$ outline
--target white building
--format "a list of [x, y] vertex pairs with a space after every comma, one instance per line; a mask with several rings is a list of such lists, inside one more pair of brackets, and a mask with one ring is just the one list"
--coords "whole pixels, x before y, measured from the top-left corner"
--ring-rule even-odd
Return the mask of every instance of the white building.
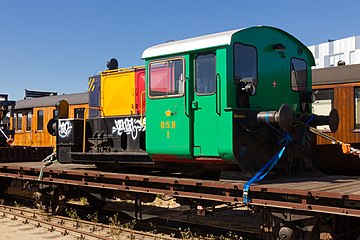
[[355, 36], [337, 40], [328, 40], [328, 42], [316, 45], [308, 46], [313, 55], [315, 59], [315, 64], [316, 64], [315, 68], [323, 68], [327, 67], [336, 66], [340, 60], [344, 61], [346, 65], [351, 64], [360, 64], [360, 36]]

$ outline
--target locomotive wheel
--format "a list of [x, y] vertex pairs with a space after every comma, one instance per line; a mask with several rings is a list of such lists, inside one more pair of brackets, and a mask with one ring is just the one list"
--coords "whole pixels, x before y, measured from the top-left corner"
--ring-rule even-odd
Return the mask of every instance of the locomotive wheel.
[[279, 236], [280, 240], [291, 240], [293, 239], [293, 235], [294, 233], [292, 229], [288, 227], [282, 227], [279, 231]]

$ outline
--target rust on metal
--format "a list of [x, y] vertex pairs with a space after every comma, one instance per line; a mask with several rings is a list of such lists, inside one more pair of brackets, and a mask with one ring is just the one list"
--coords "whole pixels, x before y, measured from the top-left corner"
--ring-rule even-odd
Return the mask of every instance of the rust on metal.
[[[157, 176], [121, 173], [100, 172], [94, 167], [90, 165], [67, 164], [69, 165], [54, 164], [44, 168], [44, 163], [38, 162], [26, 162], [21, 163], [4, 163], [0, 164], [0, 177], [3, 177], [33, 181], [39, 181], [39, 173], [42, 172], [41, 182], [47, 182], [77, 186], [143, 193], [158, 194], [165, 194], [171, 196], [232, 203], [242, 203], [242, 192], [244, 181], [234, 180], [219, 181], [195, 179], [167, 176]], [[255, 184], [251, 186], [249, 194], [252, 205], [321, 213], [330, 213], [334, 214], [360, 217], [360, 191], [358, 187], [360, 184], [360, 178], [347, 176], [309, 176], [307, 177], [276, 177], [270, 178], [260, 184]]]

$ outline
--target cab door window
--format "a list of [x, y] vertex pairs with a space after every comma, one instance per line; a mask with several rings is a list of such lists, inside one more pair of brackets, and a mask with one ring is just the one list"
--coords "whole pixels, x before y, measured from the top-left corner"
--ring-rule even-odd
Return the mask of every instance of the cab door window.
[[206, 54], [198, 55], [195, 59], [195, 92], [199, 95], [209, 95], [215, 93], [216, 89], [216, 58], [214, 53], [208, 53], [210, 54]]
[[155, 61], [149, 63], [149, 97], [171, 97], [180, 96], [184, 94], [184, 60], [182, 59], [164, 59], [166, 60]]

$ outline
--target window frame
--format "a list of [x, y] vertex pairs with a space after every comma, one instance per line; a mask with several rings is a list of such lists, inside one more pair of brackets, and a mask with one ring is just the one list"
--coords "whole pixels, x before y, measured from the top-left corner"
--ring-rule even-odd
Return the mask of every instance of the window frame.
[[[23, 132], [23, 113], [21, 112], [15, 112], [14, 117], [15, 115], [15, 131], [18, 132]], [[20, 124], [20, 129], [19, 126], [19, 122]], [[19, 116], [20, 114], [20, 117]], [[20, 119], [20, 122], [19, 120]]]
[[[151, 99], [172, 98], [177, 98], [181, 97], [185, 95], [186, 91], [185, 86], [186, 88], [186, 83], [187, 79], [186, 74], [186, 62], [184, 57], [172, 57], [170, 58], [157, 59], [155, 60], [149, 61], [147, 67], [148, 67], [147, 84], [148, 97]], [[183, 81], [183, 92], [179, 94], [172, 94], [156, 96], [151, 95], [151, 88], [150, 90], [151, 84], [151, 64], [158, 63], [163, 63], [171, 61], [175, 61], [177, 60], [181, 60], [183, 65], [182, 67]]]
[[[196, 55], [193, 61], [194, 65], [194, 74], [193, 72], [194, 80], [193, 82], [194, 86], [194, 91], [197, 96], [207, 96], [214, 95], [217, 91], [217, 76], [216, 56], [216, 52], [214, 51], [210, 51], [208, 52], [200, 53]], [[213, 92], [199, 93], [197, 90], [197, 70], [196, 61], [199, 56], [205, 56], [207, 55], [213, 55], [215, 63], [214, 65], [215, 69], [214, 68], [215, 72], [214, 78], [215, 87]]]
[[53, 118], [56, 118], [57, 120], [59, 113], [58, 115], [59, 111], [59, 110], [55, 108], [54, 110], [53, 108], [52, 114]]
[[[359, 123], [357, 123], [357, 117], [356, 119], [357, 113], [357, 106], [356, 99], [359, 99], [360, 99], [360, 96], [359, 97], [359, 98], [356, 97], [356, 92], [358, 88], [359, 96], [360, 94], [360, 86], [356, 86], [355, 88], [354, 86], [354, 130], [359, 131], [360, 129], [360, 117], [359, 119]], [[360, 114], [360, 108], [359, 110], [359, 116]]]
[[259, 61], [258, 51], [256, 46], [250, 44], [246, 44], [241, 42], [235, 42], [233, 45], [233, 52], [232, 50], [233, 56], [233, 80], [235, 84], [236, 72], [236, 58], [235, 49], [237, 45], [240, 45], [253, 48], [255, 50], [255, 54], [256, 58], [255, 61], [256, 65], [255, 69], [256, 77], [255, 83], [254, 84], [254, 79], [252, 83], [256, 88], [258, 86], [259, 82], [259, 73], [258, 68], [259, 70], [259, 66], [258, 59]]
[[[37, 118], [36, 130], [39, 131], [44, 131], [44, 110], [37, 110], [36, 118]], [[42, 114], [42, 124], [41, 129], [38, 127], [40, 126], [39, 123], [39, 115], [40, 111]]]
[[[26, 122], [25, 131], [27, 132], [31, 132], [32, 130], [32, 111], [27, 111], [25, 115], [26, 115]], [[30, 120], [29, 118], [30, 115]]]
[[[73, 109], [73, 113], [74, 115], [73, 114], [74, 119], [83, 119], [85, 115], [85, 108], [83, 107], [77, 107], [79, 108], [75, 108]], [[76, 115], [77, 111], [82, 112], [82, 117], [77, 117]]]
[[[314, 106], [316, 106], [315, 102], [321, 100], [331, 100], [331, 103], [330, 110], [334, 108], [335, 106], [335, 88], [331, 87], [325, 87], [327, 88], [316, 89], [314, 90], [319, 92], [322, 91], [329, 91], [331, 98], [325, 99], [316, 99], [316, 96], [313, 104], [312, 102], [312, 113], [315, 114], [323, 115], [327, 115], [330, 111], [322, 113], [315, 112], [314, 110]], [[331, 132], [330, 128], [328, 124], [326, 124], [322, 125], [316, 126], [317, 129], [323, 132]]]
[[[306, 60], [304, 59], [293, 57], [290, 60], [290, 86], [292, 91], [295, 92], [303, 92], [308, 90], [308, 79], [309, 81], [308, 74], [308, 64]], [[306, 78], [305, 83], [305, 89], [301, 89], [299, 84], [297, 84], [298, 90], [294, 89], [292, 82], [293, 84], [292, 77], [292, 62], [294, 59], [303, 61], [306, 65], [305, 66], [305, 74]]]

